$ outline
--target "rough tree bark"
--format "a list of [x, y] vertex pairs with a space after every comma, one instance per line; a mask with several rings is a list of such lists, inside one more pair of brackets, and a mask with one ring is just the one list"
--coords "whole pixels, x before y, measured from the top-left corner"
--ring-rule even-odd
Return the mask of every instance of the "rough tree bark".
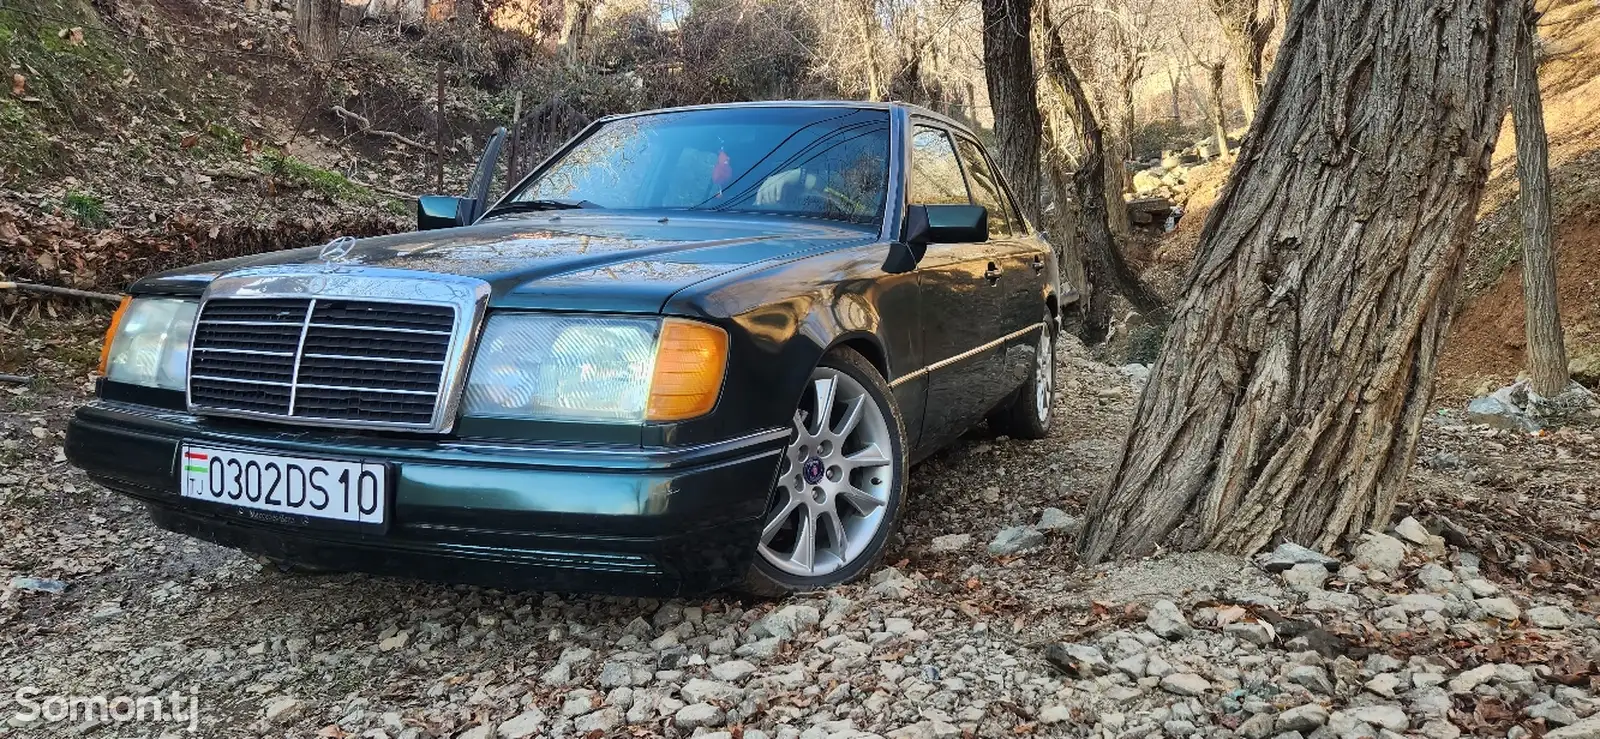
[[1259, 102], [1259, 92], [1263, 79], [1265, 49], [1272, 33], [1274, 22], [1270, 8], [1257, 0], [1210, 0], [1211, 6], [1218, 18], [1234, 62], [1234, 68], [1241, 106], [1247, 123], [1253, 121]]
[[982, 0], [983, 28], [983, 53], [986, 82], [994, 119], [994, 133], [999, 145], [999, 162], [1007, 181], [1030, 220], [1038, 223], [1040, 196], [1040, 125], [1035, 77], [1030, 44], [1033, 0]]
[[296, 36], [307, 58], [317, 62], [330, 62], [337, 55], [339, 45], [338, 36], [341, 12], [343, 3], [339, 0], [296, 0], [293, 14]]
[[1227, 134], [1227, 113], [1223, 96], [1223, 80], [1225, 63], [1220, 62], [1206, 66], [1208, 80], [1210, 116], [1214, 127], [1214, 137], [1219, 157], [1226, 158], [1230, 155]]
[[1552, 223], [1548, 163], [1548, 146], [1537, 74], [1536, 24], [1537, 16], [1530, 2], [1525, 9], [1525, 19], [1520, 23], [1513, 84], [1512, 114], [1516, 141], [1516, 166], [1520, 189], [1519, 199], [1523, 232], [1523, 261], [1522, 270], [1525, 306], [1526, 358], [1534, 392], [1547, 397], [1558, 395], [1566, 390], [1571, 383], [1558, 306], [1556, 272], [1552, 240]]
[[[1073, 188], [1078, 209], [1077, 227], [1083, 246], [1085, 272], [1090, 291], [1084, 312], [1084, 338], [1091, 342], [1104, 338], [1110, 319], [1108, 292], [1120, 293], [1138, 310], [1157, 322], [1165, 322], [1169, 308], [1162, 299], [1144, 284], [1123, 259], [1109, 221], [1106, 183], [1108, 162], [1100, 123], [1080, 79], [1071, 65], [1059, 32], [1050, 20], [1048, 8], [1042, 14], [1046, 47], [1044, 56], [1047, 76], [1073, 108], [1070, 118], [1076, 127], [1083, 151], [1077, 172], [1073, 175]], [[1116, 207], [1123, 207], [1119, 191]]]
[[1086, 562], [1150, 553], [1158, 546], [1249, 553], [1280, 539], [1328, 549], [1388, 520], [1413, 461], [1418, 433], [1428, 410], [1436, 361], [1448, 330], [1464, 252], [1488, 173], [1492, 149], [1505, 111], [1521, 0], [1299, 0], [1254, 127], [1224, 192], [1205, 222], [1197, 254], [1111, 482], [1091, 499], [1080, 547]]

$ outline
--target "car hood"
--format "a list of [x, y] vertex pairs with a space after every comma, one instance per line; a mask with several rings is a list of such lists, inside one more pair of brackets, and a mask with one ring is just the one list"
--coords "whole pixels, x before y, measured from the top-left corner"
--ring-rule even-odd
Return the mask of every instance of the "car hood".
[[324, 261], [321, 245], [212, 262], [147, 277], [134, 284], [133, 292], [198, 295], [211, 280], [233, 270], [280, 265], [328, 263], [330, 269], [367, 266], [476, 277], [490, 283], [492, 307], [595, 311], [658, 312], [669, 297], [685, 287], [757, 263], [787, 259], [836, 246], [859, 245], [877, 236], [859, 227], [800, 219], [699, 216], [623, 216], [562, 211], [501, 217], [466, 227], [357, 239], [343, 256]]

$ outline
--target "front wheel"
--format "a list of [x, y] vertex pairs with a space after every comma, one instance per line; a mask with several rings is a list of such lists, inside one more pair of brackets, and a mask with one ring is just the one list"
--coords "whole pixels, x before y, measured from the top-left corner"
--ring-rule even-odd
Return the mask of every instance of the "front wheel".
[[1052, 315], [1046, 311], [1036, 350], [1036, 359], [1031, 377], [1018, 391], [1010, 403], [992, 412], [989, 417], [991, 429], [997, 433], [1020, 439], [1042, 439], [1048, 435], [1051, 418], [1055, 387], [1054, 333]]
[[896, 528], [904, 496], [906, 463], [904, 424], [887, 383], [871, 364], [855, 351], [840, 349], [830, 352], [813, 371], [796, 410], [792, 432], [769, 503], [754, 560], [743, 589], [758, 595], [772, 596], [827, 587], [852, 580], [880, 561]]

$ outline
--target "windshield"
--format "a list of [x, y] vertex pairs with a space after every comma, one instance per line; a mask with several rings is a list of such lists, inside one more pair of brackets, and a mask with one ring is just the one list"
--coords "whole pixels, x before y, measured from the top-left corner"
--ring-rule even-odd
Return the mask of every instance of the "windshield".
[[829, 218], [861, 223], [878, 222], [884, 208], [890, 122], [886, 111], [819, 107], [770, 108], [747, 107], [686, 111], [630, 117], [605, 123], [509, 198], [506, 203], [546, 201], [609, 209], [678, 209], [767, 213]]

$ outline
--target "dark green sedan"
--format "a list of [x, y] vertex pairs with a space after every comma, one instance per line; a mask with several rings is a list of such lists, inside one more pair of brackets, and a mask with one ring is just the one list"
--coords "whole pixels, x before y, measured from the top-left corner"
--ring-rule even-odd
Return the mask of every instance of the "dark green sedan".
[[154, 275], [134, 283], [108, 334], [98, 394], [71, 421], [66, 454], [99, 483], [144, 502], [158, 526], [297, 566], [519, 588], [661, 595], [734, 587], [767, 596], [847, 582], [880, 561], [905, 507], [907, 467], [986, 419], [997, 432], [1028, 439], [1046, 434], [1051, 418], [1055, 329], [1078, 295], [1060, 284], [1052, 249], [1022, 215], [977, 138], [954, 121], [908, 105], [808, 102], [723, 105], [616, 116], [593, 123], [496, 203], [430, 196], [419, 200], [419, 231], [263, 254]]

